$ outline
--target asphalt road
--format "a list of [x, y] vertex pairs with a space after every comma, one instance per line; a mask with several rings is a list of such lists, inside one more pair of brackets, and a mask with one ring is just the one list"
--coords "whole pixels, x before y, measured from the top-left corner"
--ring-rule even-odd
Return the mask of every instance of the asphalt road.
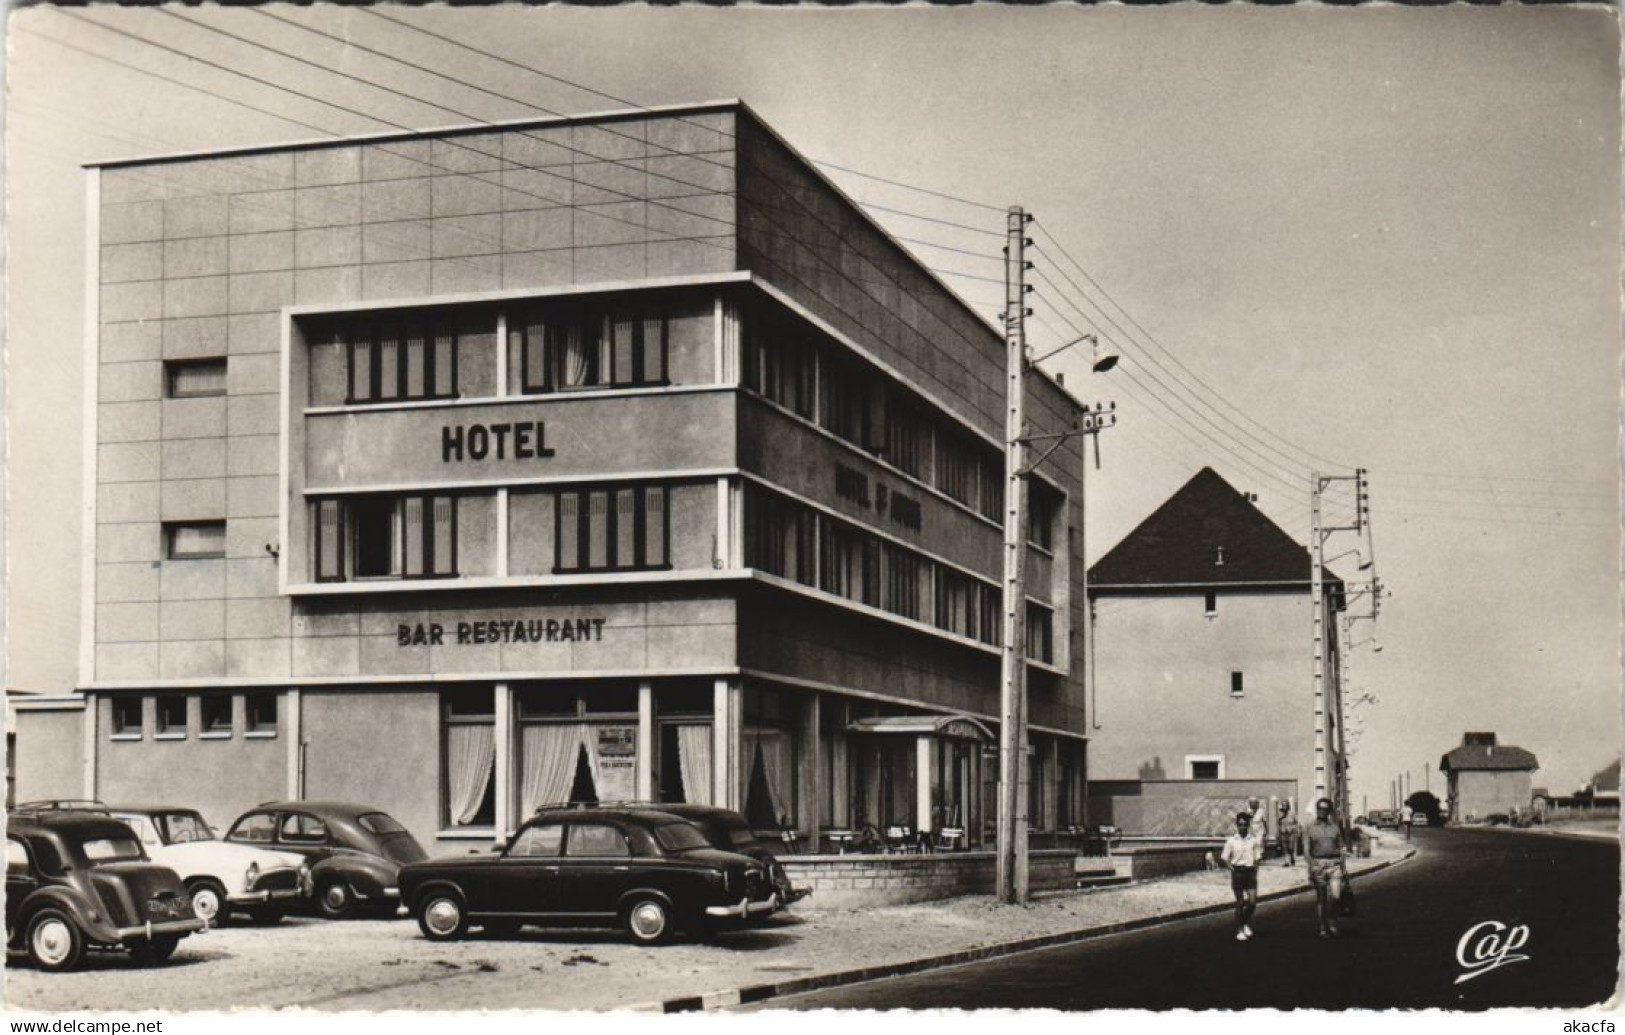
[[[1619, 963], [1620, 848], [1616, 842], [1477, 829], [1422, 830], [1415, 832], [1420, 855], [1400, 866], [1357, 880], [1358, 915], [1341, 921], [1341, 939], [1319, 939], [1311, 896], [1297, 896], [1261, 905], [1253, 921], [1255, 939], [1237, 943], [1230, 916], [1207, 918], [913, 976], [879, 981], [763, 1003], [763, 1009], [871, 1008], [1052, 1008], [1070, 1010], [1113, 1008], [1339, 1008], [1426, 1007], [1473, 1010], [1507, 1006], [1586, 1006], [1604, 1001], [1614, 993]], [[1499, 933], [1502, 945], [1519, 939], [1511, 932], [1525, 926], [1528, 939], [1508, 953], [1528, 958], [1470, 971], [1458, 959], [1458, 943], [1479, 924], [1470, 944], [1495, 957], [1483, 936]]]

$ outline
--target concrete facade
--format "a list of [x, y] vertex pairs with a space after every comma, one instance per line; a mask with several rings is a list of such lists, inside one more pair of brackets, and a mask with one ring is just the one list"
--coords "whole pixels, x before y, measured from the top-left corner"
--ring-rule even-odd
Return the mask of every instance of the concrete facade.
[[[394, 814], [430, 848], [503, 837], [542, 792], [714, 802], [739, 808], [765, 827], [966, 826], [974, 843], [992, 823], [986, 726], [997, 714], [998, 653], [984, 626], [999, 577], [999, 486], [1003, 341], [740, 103], [105, 165], [89, 173], [94, 242], [85, 608], [81, 663], [84, 710], [30, 710], [19, 717], [19, 785], [25, 797], [163, 798], [202, 809], [220, 827], [255, 801], [298, 796], [360, 800]], [[1035, 828], [1079, 822], [1085, 706], [1070, 631], [1081, 605], [1075, 442], [1035, 479], [1047, 546], [1030, 547], [1030, 611], [1052, 630], [1031, 661]], [[1079, 404], [1050, 380], [1034, 376], [1030, 419], [1039, 432], [1070, 427]], [[899, 734], [878, 719], [911, 715], [980, 720]], [[584, 778], [548, 771], [543, 752], [578, 752]]]
[[1449, 774], [1448, 800], [1449, 818], [1454, 822], [1481, 821], [1491, 815], [1511, 816], [1515, 811], [1528, 811], [1532, 806], [1532, 775], [1529, 771], [1509, 770], [1468, 770]]
[[[1302, 591], [1218, 588], [1213, 614], [1207, 612], [1207, 592], [1098, 596], [1095, 622], [1097, 725], [1090, 747], [1090, 781], [1186, 781], [1196, 779], [1198, 763], [1217, 763], [1216, 780], [1285, 782], [1293, 787], [1290, 797], [1303, 816], [1312, 816], [1316, 719], [1310, 686], [1309, 595]], [[1338, 713], [1334, 668], [1330, 674], [1333, 718]], [[1234, 693], [1234, 673], [1241, 673], [1241, 694]], [[1333, 745], [1340, 743], [1333, 721]]]

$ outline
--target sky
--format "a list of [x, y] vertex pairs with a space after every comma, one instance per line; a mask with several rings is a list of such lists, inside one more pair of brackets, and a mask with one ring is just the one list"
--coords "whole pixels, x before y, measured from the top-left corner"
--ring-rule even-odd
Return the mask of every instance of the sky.
[[[1619, 753], [1619, 38], [1614, 13], [1604, 7], [1250, 8], [1177, 5], [1164, 7], [887, 9], [387, 8], [380, 14], [352, 8], [14, 10], [7, 21], [6, 686], [53, 693], [72, 689], [77, 645], [84, 179], [80, 163], [123, 156], [304, 140], [323, 134], [269, 115], [273, 111], [338, 134], [469, 122], [428, 99], [487, 120], [741, 97], [991, 321], [1000, 299], [1000, 208], [1019, 204], [1037, 216], [1033, 343], [1041, 351], [1092, 330], [1125, 359], [1113, 372], [1091, 376], [1078, 348], [1049, 363], [1083, 399], [1116, 403], [1120, 422], [1102, 437], [1102, 468], [1089, 479], [1090, 555], [1098, 557], [1200, 468], [1211, 465], [1302, 541], [1307, 537], [1310, 473], [1369, 469], [1376, 570], [1390, 593], [1377, 622], [1359, 621], [1350, 661], [1353, 745], [1354, 800], [1384, 804], [1397, 773], [1439, 792], [1438, 759], [1469, 730], [1493, 730], [1541, 758], [1535, 784], [1570, 792]], [[509, 95], [504, 100], [300, 31], [291, 20]], [[377, 122], [186, 60], [190, 53], [384, 119]], [[280, 58], [262, 46], [286, 48], [387, 87], [378, 90]], [[451, 39], [551, 74], [553, 80], [453, 46]], [[1351, 515], [1341, 481], [1327, 504], [1339, 524]], [[1357, 544], [1338, 534], [1329, 556]], [[1353, 557], [1332, 566], [1354, 580]]]

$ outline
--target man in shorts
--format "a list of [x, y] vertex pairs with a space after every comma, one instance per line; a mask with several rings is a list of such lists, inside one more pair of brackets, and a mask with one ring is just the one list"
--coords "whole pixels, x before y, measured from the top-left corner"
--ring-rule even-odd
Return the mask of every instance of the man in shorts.
[[1345, 869], [1346, 848], [1342, 831], [1332, 816], [1332, 802], [1325, 797], [1316, 802], [1316, 819], [1303, 830], [1306, 862], [1310, 881], [1315, 889], [1321, 938], [1337, 938], [1339, 934], [1334, 917], [1341, 896]]
[[1237, 927], [1236, 940], [1245, 941], [1254, 936], [1249, 922], [1256, 908], [1257, 894], [1257, 869], [1264, 852], [1264, 839], [1261, 831], [1254, 829], [1256, 809], [1252, 812], [1238, 812], [1235, 819], [1236, 833], [1227, 838], [1219, 859], [1230, 871], [1233, 892], [1235, 896]]
[[1298, 848], [1298, 843], [1301, 832], [1296, 818], [1291, 811], [1291, 803], [1283, 799], [1278, 805], [1278, 836], [1284, 858], [1284, 865], [1289, 868], [1295, 865]]

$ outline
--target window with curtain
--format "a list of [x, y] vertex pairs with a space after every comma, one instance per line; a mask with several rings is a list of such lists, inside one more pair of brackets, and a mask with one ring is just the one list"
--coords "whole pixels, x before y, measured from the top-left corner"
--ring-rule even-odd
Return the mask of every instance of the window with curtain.
[[688, 804], [712, 805], [714, 795], [713, 772], [713, 730], [710, 724], [689, 723], [675, 726], [675, 736], [682, 788], [681, 800]]
[[313, 565], [318, 581], [385, 578], [441, 578], [457, 576], [457, 497], [446, 495], [409, 494], [405, 495], [367, 495], [313, 502]]
[[494, 691], [490, 688], [471, 688], [450, 692], [443, 704], [443, 823], [449, 828], [469, 827], [488, 828], [495, 826], [495, 720]]
[[667, 486], [657, 485], [609, 486], [558, 492], [555, 497], [555, 572], [655, 570], [669, 568], [670, 527]]
[[630, 299], [580, 304], [557, 304], [528, 311], [516, 317], [519, 339], [522, 390], [529, 394], [595, 387], [660, 385], [667, 383], [669, 319], [662, 305]]
[[386, 320], [355, 325], [346, 332], [346, 349], [349, 404], [362, 404], [425, 399], [454, 398], [458, 395], [457, 372], [457, 336], [449, 330], [422, 320]]
[[578, 762], [588, 727], [583, 723], [548, 723], [522, 723], [520, 738], [520, 780], [518, 797], [521, 815], [529, 815], [542, 805], [562, 803], [569, 800]]
[[745, 815], [750, 824], [756, 829], [778, 829], [796, 824], [795, 796], [796, 760], [795, 739], [789, 730], [759, 726], [747, 728], [744, 733], [744, 744], [748, 768], [745, 801]]

